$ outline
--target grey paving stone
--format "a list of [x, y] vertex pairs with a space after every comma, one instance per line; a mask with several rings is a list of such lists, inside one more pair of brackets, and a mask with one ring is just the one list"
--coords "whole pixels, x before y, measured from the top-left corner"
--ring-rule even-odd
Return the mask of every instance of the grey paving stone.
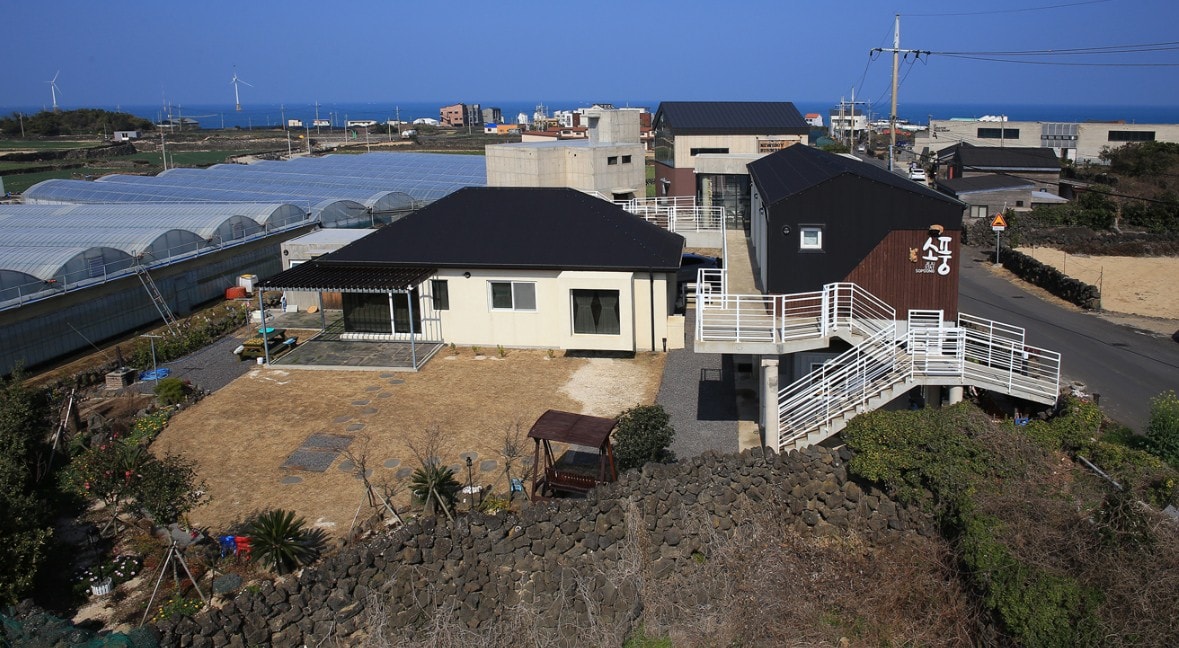
[[380, 390], [382, 388], [378, 385], [372, 385], [365, 387], [365, 391], [368, 392], [372, 392]]
[[354, 417], [351, 415], [341, 415], [333, 418], [333, 423], [343, 423], [349, 421]]
[[338, 469], [342, 471], [347, 472], [354, 470], [355, 466], [351, 460], [345, 460], [339, 464]]
[[390, 398], [393, 395], [390, 393], [384, 392], [376, 395], [377, 398], [384, 399]]
[[394, 385], [403, 384], [405, 381], [401, 379], [394, 378], [394, 379], [387, 380], [388, 384]]
[[366, 407], [360, 410], [361, 415], [372, 415], [378, 413], [378, 409], [374, 407]]
[[413, 468], [405, 467], [400, 469], [394, 474], [397, 479], [407, 479], [414, 473]]
[[493, 459], [487, 459], [489, 460], [484, 460], [479, 463], [479, 470], [482, 472], [491, 472], [497, 470], [498, 466], [498, 462]]
[[359, 406], [363, 406], [368, 405], [370, 401], [366, 399], [358, 399], [351, 402], [352, 405]]
[[464, 460], [464, 462], [469, 458], [473, 461], [477, 460], [479, 456], [477, 452], [473, 451], [466, 451], [459, 454], [460, 459]]
[[395, 458], [391, 458], [386, 460], [383, 465], [385, 468], [390, 469], [395, 468], [401, 464], [400, 460]]
[[303, 478], [295, 475], [288, 475], [283, 477], [280, 481], [281, 484], [288, 485], [297, 484], [303, 482]]
[[346, 431], [353, 432], [361, 430], [365, 427], [365, 423], [354, 423], [346, 426]]

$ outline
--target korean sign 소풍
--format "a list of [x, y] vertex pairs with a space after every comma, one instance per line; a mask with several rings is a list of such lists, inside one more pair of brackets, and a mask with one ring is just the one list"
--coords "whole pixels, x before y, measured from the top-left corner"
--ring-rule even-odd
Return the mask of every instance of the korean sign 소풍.
[[951, 269], [950, 264], [952, 253], [950, 246], [953, 237], [944, 235], [944, 230], [940, 225], [935, 225], [930, 228], [929, 235], [923, 246], [921, 259], [925, 262], [923, 266], [916, 269], [916, 273], [935, 273], [942, 276], [948, 275]]

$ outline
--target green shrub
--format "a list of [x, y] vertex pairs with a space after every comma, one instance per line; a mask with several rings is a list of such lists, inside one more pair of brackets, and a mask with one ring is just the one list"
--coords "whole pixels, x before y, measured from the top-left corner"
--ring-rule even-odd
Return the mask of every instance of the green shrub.
[[186, 399], [188, 391], [188, 387], [182, 380], [173, 377], [169, 377], [158, 381], [153, 390], [162, 405], [167, 406], [178, 404], [182, 402]]
[[614, 456], [620, 470], [624, 471], [633, 468], [640, 468], [648, 462], [672, 462], [675, 458], [674, 453], [668, 449], [674, 438], [675, 432], [670, 423], [670, 417], [660, 404], [634, 407], [625, 411], [620, 415], [618, 426], [614, 433]]
[[313, 562], [322, 550], [326, 538], [321, 530], [307, 530], [303, 518], [296, 518], [293, 511], [276, 509], [266, 511], [257, 516], [248, 526], [248, 535], [251, 539], [251, 548], [253, 559], [279, 574], [288, 573]]
[[1179, 470], [1179, 399], [1173, 390], [1163, 393], [1151, 400], [1151, 413], [1146, 432], [1146, 436], [1150, 445], [1151, 451]]
[[203, 603], [197, 599], [191, 599], [183, 597], [177, 594], [161, 603], [160, 607], [150, 620], [154, 624], [170, 619], [182, 616], [191, 616], [197, 613], [203, 607]]
[[437, 513], [436, 507], [440, 505], [448, 512], [454, 511], [458, 493], [461, 487], [452, 470], [444, 465], [435, 457], [430, 457], [418, 468], [414, 472], [411, 478], [410, 491], [415, 505], [423, 506], [428, 514], [433, 515]]
[[1086, 401], [1071, 397], [1066, 397], [1058, 414], [1047, 421], [1033, 420], [1025, 427], [1025, 434], [1043, 448], [1053, 450], [1075, 451], [1090, 444], [1099, 433], [1103, 422], [1103, 414], [1098, 405], [1090, 401]]

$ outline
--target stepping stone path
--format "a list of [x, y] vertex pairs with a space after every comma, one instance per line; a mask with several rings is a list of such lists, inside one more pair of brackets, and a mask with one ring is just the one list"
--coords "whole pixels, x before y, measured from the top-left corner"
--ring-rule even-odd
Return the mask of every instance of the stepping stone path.
[[398, 459], [392, 458], [394, 459], [389, 459], [384, 462], [383, 466], [388, 469], [393, 469], [400, 465], [401, 461]]
[[[371, 468], [366, 470], [364, 475], [363, 476], [364, 477], [371, 477], [373, 473], [373, 468], [372, 470]], [[362, 476], [358, 474], [357, 474], [353, 477], [357, 479], [362, 479]]]
[[354, 418], [350, 415], [342, 415], [334, 418], [333, 423], [344, 423]]
[[378, 413], [378, 409], [374, 407], [366, 407], [359, 411], [363, 415], [372, 415]]
[[355, 423], [347, 426], [345, 431], [353, 432], [361, 430], [366, 426], [362, 423]]
[[280, 481], [281, 484], [287, 485], [291, 485], [300, 483], [304, 480], [301, 477], [293, 475], [289, 475], [283, 477]]
[[363, 406], [368, 405], [370, 401], [366, 399], [359, 399], [351, 402], [352, 405], [357, 406]]
[[402, 468], [395, 473], [395, 477], [398, 479], [406, 479], [410, 477], [413, 473], [413, 468], [406, 467]]
[[380, 390], [382, 388], [378, 385], [372, 385], [365, 387], [365, 392], [371, 392]]
[[468, 458], [472, 461], [478, 460], [478, 453], [473, 451], [467, 451], [459, 454], [460, 459], [461, 459], [465, 462]]
[[388, 384], [394, 385], [403, 384], [405, 380], [393, 378], [395, 379], [393, 379], [388, 380]]
[[491, 459], [487, 460], [479, 462], [479, 470], [482, 472], [491, 472], [496, 470], [498, 466], [498, 461]]
[[384, 399], [391, 397], [393, 395], [390, 393], [384, 392], [376, 395], [377, 398]]
[[448, 467], [454, 473], [456, 477], [462, 472], [466, 469], [464, 464], [455, 464]]
[[381, 372], [379, 375], [381, 379], [392, 378], [396, 376], [396, 374], [392, 372]]
[[340, 471], [347, 472], [352, 471], [355, 467], [352, 461], [346, 460], [341, 462], [338, 467]]

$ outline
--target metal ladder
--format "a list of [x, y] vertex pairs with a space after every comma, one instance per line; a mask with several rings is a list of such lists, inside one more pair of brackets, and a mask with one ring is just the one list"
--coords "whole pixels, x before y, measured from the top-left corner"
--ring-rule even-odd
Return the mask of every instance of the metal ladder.
[[162, 319], [168, 327], [170, 332], [175, 333], [176, 331], [177, 320], [149, 273], [145, 266], [139, 264], [135, 266], [135, 271], [141, 283], [147, 292]]

